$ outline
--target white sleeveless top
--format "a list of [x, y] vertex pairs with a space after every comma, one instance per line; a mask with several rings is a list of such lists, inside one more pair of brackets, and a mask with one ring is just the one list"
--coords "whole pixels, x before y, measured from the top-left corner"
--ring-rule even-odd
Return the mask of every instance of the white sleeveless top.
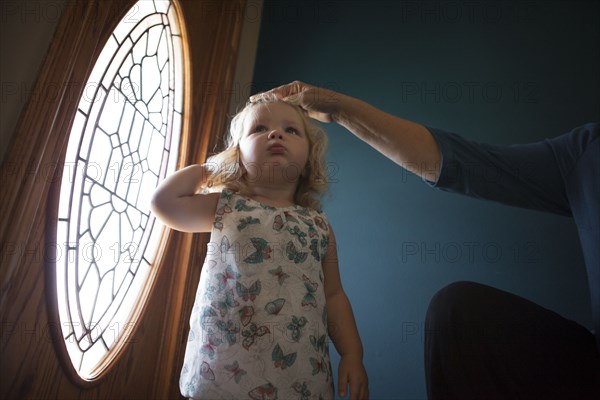
[[328, 222], [325, 215], [312, 209], [296, 206], [274, 208], [224, 189], [218, 202], [210, 240], [190, 321], [190, 330], [183, 367], [180, 378], [180, 390], [185, 397], [197, 399], [303, 399], [333, 399], [333, 384], [329, 357], [326, 306], [323, 284], [322, 259], [327, 252], [329, 240]]

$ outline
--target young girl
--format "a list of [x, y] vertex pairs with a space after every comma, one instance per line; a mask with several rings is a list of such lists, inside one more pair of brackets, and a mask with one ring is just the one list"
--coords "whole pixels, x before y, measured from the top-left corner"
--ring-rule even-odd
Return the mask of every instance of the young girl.
[[351, 308], [340, 281], [334, 235], [324, 214], [319, 211], [318, 195], [325, 190], [327, 182], [324, 161], [326, 137], [297, 107], [281, 102], [261, 100], [244, 108], [232, 121], [226, 150], [210, 158], [206, 164], [189, 166], [173, 174], [158, 187], [152, 201], [153, 212], [173, 229], [190, 232], [212, 232], [191, 317], [189, 338], [179, 386], [185, 397], [199, 399], [330, 399], [334, 397], [327, 336], [331, 337], [341, 357], [338, 373], [339, 395], [345, 396], [349, 384], [351, 399], [368, 398], [367, 376], [362, 363], [362, 347]]

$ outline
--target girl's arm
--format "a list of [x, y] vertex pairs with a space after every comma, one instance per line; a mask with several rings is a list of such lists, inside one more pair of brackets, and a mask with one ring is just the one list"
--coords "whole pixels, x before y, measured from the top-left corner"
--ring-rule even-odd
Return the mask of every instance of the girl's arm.
[[343, 126], [356, 136], [405, 169], [429, 181], [436, 182], [441, 168], [441, 153], [436, 141], [427, 128], [420, 124], [391, 115], [361, 100], [330, 90], [309, 85], [298, 81], [291, 83], [251, 97], [251, 102], [263, 97], [276, 97], [292, 104], [300, 106], [309, 116], [322, 122], [335, 122]]
[[151, 211], [168, 226], [179, 231], [190, 232], [210, 232], [214, 218], [217, 204], [220, 194], [216, 193], [203, 194], [197, 193], [208, 178], [209, 172], [203, 165], [191, 165], [176, 172], [164, 180], [157, 188], [153, 195], [151, 202]]
[[350, 303], [343, 289], [340, 279], [335, 238], [330, 226], [330, 240], [327, 255], [323, 258], [324, 285], [327, 308], [329, 334], [341, 358], [338, 370], [338, 388], [340, 397], [346, 396], [348, 383], [350, 386], [350, 400], [357, 400], [368, 399], [368, 378], [362, 362], [363, 356], [363, 349]]

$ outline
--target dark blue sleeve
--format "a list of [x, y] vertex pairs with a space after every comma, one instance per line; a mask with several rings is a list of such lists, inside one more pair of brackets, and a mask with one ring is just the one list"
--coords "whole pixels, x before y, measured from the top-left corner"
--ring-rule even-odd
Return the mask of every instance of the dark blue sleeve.
[[548, 139], [537, 143], [503, 146], [477, 143], [465, 139], [458, 135], [429, 127], [441, 150], [443, 163], [438, 181], [431, 184], [439, 189], [494, 201], [509, 205], [551, 212], [568, 216], [572, 216], [565, 189], [564, 177], [554, 152], [552, 144]]

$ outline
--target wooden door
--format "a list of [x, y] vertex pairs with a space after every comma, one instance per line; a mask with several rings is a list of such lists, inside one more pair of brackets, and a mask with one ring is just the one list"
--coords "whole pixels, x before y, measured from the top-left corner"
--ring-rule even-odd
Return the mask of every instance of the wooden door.
[[[164, 233], [162, 249], [155, 264], [156, 276], [138, 319], [134, 321], [122, 351], [114, 356], [112, 364], [100, 378], [90, 382], [82, 381], [57, 352], [57, 341], [62, 339], [59, 328], [54, 322], [56, 295], [47, 250], [52, 244], [51, 226], [56, 223], [57, 189], [71, 126], [83, 86], [105, 42], [116, 25], [136, 1], [130, 0], [67, 1], [59, 24], [29, 102], [24, 109], [1, 170], [0, 227], [0, 308], [1, 312], [0, 399], [144, 399], [179, 398], [178, 377], [187, 338], [187, 324], [200, 272], [207, 236], [169, 231]], [[208, 1], [200, 0], [179, 0], [178, 4], [184, 32], [186, 65], [185, 107], [179, 166], [202, 162], [219, 138], [214, 132], [224, 132], [243, 19], [245, 0]], [[215, 90], [206, 92], [208, 81]], [[52, 88], [52, 98], [43, 96]]]

